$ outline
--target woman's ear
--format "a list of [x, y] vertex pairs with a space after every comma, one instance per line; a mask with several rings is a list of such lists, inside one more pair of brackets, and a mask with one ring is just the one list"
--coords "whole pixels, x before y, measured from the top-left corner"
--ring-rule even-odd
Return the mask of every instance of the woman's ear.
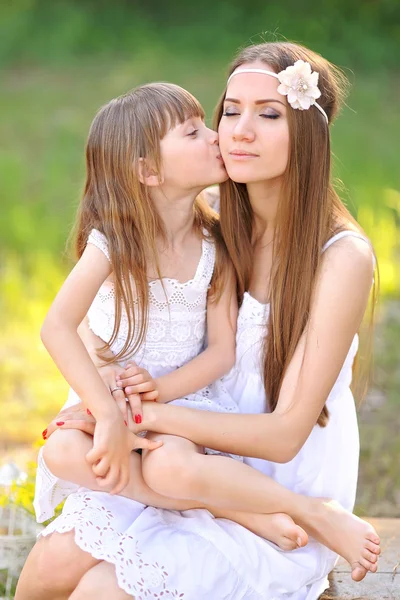
[[162, 175], [158, 173], [154, 166], [151, 165], [148, 160], [143, 158], [139, 158], [138, 170], [140, 182], [145, 185], [151, 187], [159, 186], [163, 184], [164, 179]]

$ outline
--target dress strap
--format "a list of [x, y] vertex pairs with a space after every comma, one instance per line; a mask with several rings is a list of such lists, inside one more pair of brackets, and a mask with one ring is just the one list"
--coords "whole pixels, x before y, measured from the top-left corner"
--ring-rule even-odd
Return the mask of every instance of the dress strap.
[[202, 250], [202, 254], [195, 274], [194, 281], [203, 283], [207, 286], [210, 284], [214, 270], [216, 254], [216, 250], [215, 243], [211, 237], [206, 230], [203, 230]]
[[341, 239], [345, 237], [354, 237], [360, 239], [364, 241], [372, 248], [372, 246], [369, 240], [364, 236], [360, 233], [355, 231], [349, 230], [344, 230], [335, 235], [327, 241], [324, 245], [321, 252], [325, 252], [332, 244]]
[[326, 251], [332, 244], [341, 239], [345, 237], [354, 237], [362, 240], [368, 244], [373, 254], [373, 261], [374, 269], [376, 268], [377, 264], [375, 256], [372, 245], [368, 238], [367, 238], [360, 233], [352, 230], [344, 230], [335, 235], [326, 242], [322, 249], [322, 253]]

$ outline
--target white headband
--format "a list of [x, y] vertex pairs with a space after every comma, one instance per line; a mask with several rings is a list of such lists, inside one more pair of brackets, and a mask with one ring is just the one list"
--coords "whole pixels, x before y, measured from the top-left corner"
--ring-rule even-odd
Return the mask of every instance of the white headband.
[[233, 72], [228, 79], [227, 86], [231, 79], [235, 76], [242, 73], [256, 73], [265, 74], [277, 78], [280, 83], [277, 89], [278, 93], [287, 96], [288, 102], [292, 108], [302, 110], [308, 110], [311, 106], [315, 106], [325, 118], [327, 123], [329, 123], [328, 117], [325, 111], [316, 101], [321, 95], [318, 85], [319, 72], [312, 72], [310, 64], [299, 59], [295, 64], [288, 67], [278, 74], [267, 70], [254, 68], [238, 69]]

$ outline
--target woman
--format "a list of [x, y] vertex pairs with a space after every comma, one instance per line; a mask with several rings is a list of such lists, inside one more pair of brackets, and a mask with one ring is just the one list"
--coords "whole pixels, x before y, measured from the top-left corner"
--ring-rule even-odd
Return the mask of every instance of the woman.
[[[182, 513], [151, 508], [121, 499], [118, 523], [123, 512], [127, 527], [122, 535], [113, 529], [115, 514], [109, 514], [106, 495], [83, 491], [69, 497], [62, 518], [47, 530], [57, 532], [41, 540], [29, 559], [20, 582], [17, 598], [108, 598], [261, 599], [315, 600], [327, 586], [327, 576], [340, 552], [352, 564], [354, 580], [361, 580], [368, 569], [375, 571], [380, 539], [370, 527], [335, 504], [315, 497], [333, 498], [350, 511], [354, 504], [358, 457], [358, 435], [354, 403], [350, 390], [352, 363], [357, 350], [357, 333], [366, 307], [373, 279], [374, 261], [371, 247], [337, 197], [330, 184], [329, 126], [338, 111], [341, 93], [334, 67], [309, 50], [293, 44], [278, 43], [250, 47], [242, 52], [232, 66], [226, 90], [217, 111], [221, 151], [231, 181], [221, 186], [221, 220], [225, 238], [237, 272], [239, 297], [242, 301], [238, 322], [236, 365], [225, 381], [244, 415], [201, 414], [188, 408], [143, 404], [143, 424], [132, 427], [135, 432], [146, 429], [185, 437], [200, 445], [253, 458], [246, 461], [272, 478], [265, 512], [276, 512], [276, 503], [314, 538], [306, 547], [286, 553], [234, 523], [213, 517], [204, 509]], [[68, 414], [62, 427], [71, 425], [93, 433], [94, 423], [80, 410]], [[80, 528], [93, 526], [92, 548], [80, 545]], [[104, 545], [102, 539], [110, 528], [118, 540]], [[107, 514], [108, 522], [99, 530], [94, 518]], [[33, 571], [46, 578], [42, 585], [35, 585]]]

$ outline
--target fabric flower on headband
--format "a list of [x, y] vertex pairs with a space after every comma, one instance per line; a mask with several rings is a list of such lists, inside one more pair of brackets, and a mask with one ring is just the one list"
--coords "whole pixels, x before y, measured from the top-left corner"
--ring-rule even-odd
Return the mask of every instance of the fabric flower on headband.
[[280, 84], [277, 90], [281, 95], [287, 95], [288, 102], [294, 109], [307, 110], [316, 103], [316, 99], [320, 97], [321, 93], [318, 87], [318, 72], [312, 72], [310, 64], [299, 59], [295, 64], [288, 67], [284, 70], [278, 73], [278, 77]]

